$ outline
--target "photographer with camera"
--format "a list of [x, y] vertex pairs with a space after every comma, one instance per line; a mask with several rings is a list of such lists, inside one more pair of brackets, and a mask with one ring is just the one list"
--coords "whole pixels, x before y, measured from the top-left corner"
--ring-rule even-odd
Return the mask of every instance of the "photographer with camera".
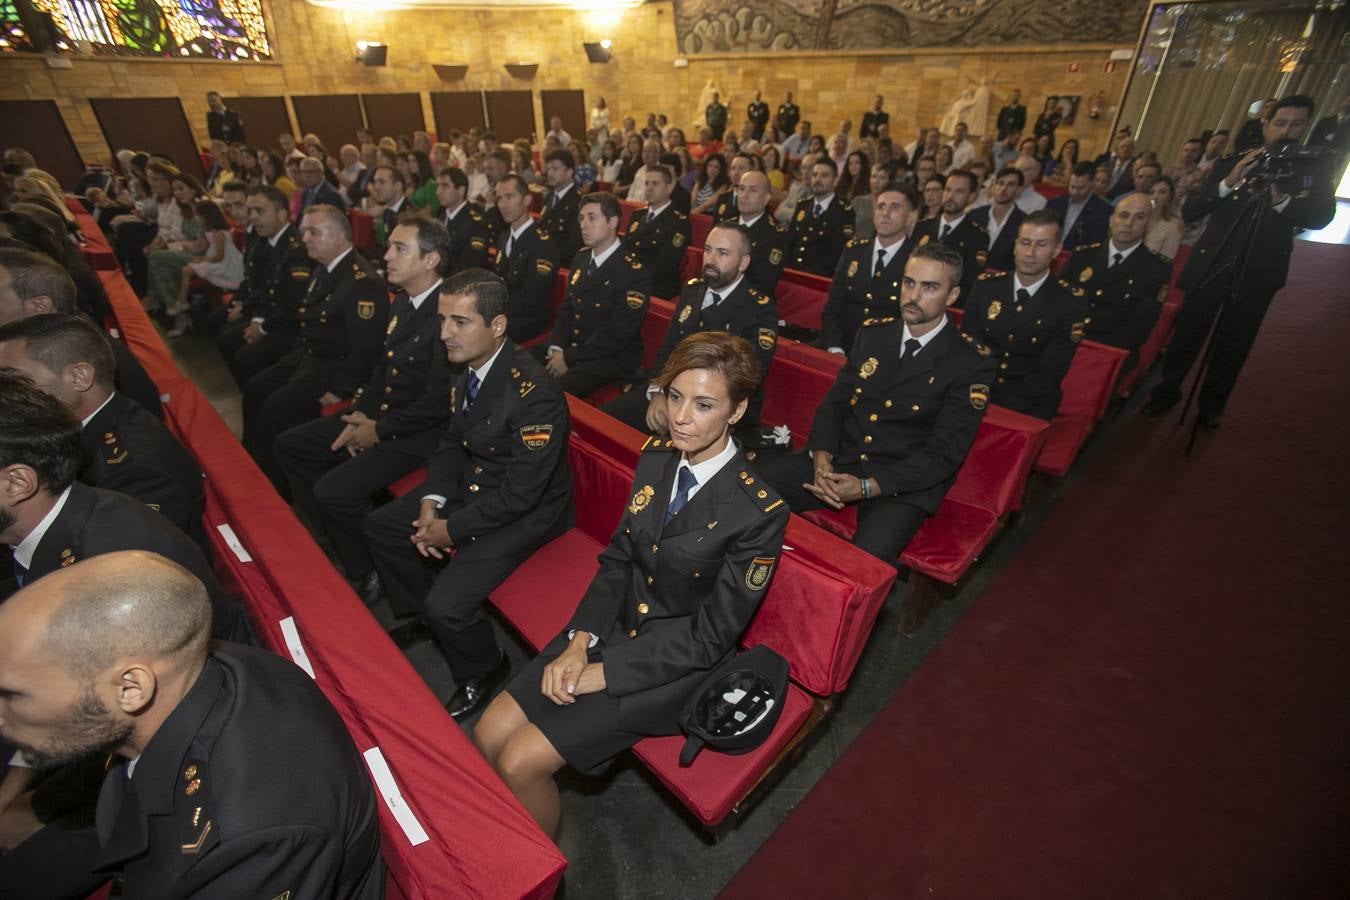
[[1209, 223], [1176, 282], [1187, 294], [1165, 359], [1163, 380], [1153, 391], [1144, 413], [1161, 416], [1181, 399], [1181, 383], [1205, 345], [1211, 327], [1218, 318], [1199, 399], [1199, 426], [1211, 430], [1218, 427], [1226, 401], [1254, 342], [1270, 302], [1285, 283], [1296, 229], [1325, 227], [1335, 215], [1329, 161], [1324, 150], [1305, 150], [1297, 146], [1312, 120], [1313, 100], [1302, 94], [1280, 100], [1263, 126], [1264, 146], [1216, 161], [1203, 187], [1188, 196], [1182, 211], [1187, 224], [1209, 215]]

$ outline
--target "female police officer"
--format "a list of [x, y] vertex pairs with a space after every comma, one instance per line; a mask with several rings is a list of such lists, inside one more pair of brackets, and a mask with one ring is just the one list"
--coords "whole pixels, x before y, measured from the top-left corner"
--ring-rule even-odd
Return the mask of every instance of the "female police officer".
[[600, 567], [568, 625], [486, 710], [473, 735], [479, 748], [546, 833], [555, 835], [559, 818], [559, 794], [551, 776], [566, 763], [581, 771], [594, 771], [645, 735], [677, 734], [680, 708], [708, 671], [730, 655], [764, 593], [781, 548], [789, 510], [780, 498], [756, 477], [728, 432], [744, 413], [759, 378], [754, 354], [746, 340], [720, 331], [690, 335], [675, 348], [655, 384], [665, 391], [671, 438], [649, 440], [637, 462], [632, 497], [608, 547], [599, 555]]

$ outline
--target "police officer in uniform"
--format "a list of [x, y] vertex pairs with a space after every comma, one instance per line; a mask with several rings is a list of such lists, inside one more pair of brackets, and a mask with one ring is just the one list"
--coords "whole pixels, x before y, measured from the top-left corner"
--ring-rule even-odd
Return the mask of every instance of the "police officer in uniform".
[[762, 99], [762, 91], [756, 90], [754, 100], [747, 106], [747, 121], [752, 125], [752, 138], [757, 141], [762, 140], [769, 115], [768, 105]]
[[[367, 544], [396, 615], [422, 617], [448, 662], [457, 687], [446, 707], [455, 719], [470, 716], [482, 707], [509, 669], [483, 605], [490, 592], [543, 544], [570, 529], [573, 519], [571, 475], [566, 460], [569, 420], [564, 393], [535, 358], [508, 338], [506, 289], [500, 278], [480, 270], [469, 270], [443, 283], [437, 305], [442, 324], [441, 338], [451, 362], [467, 365], [451, 391], [452, 417], [422, 486], [368, 515], [364, 527]], [[393, 639], [405, 646], [427, 634], [427, 628], [415, 620], [395, 630]], [[454, 555], [435, 576], [427, 559], [441, 559]]]
[[988, 348], [960, 333], [945, 311], [957, 300], [962, 261], [952, 248], [932, 243], [913, 250], [905, 266], [899, 315], [865, 320], [847, 360], [817, 411], [804, 453], [759, 462], [762, 477], [779, 491], [793, 511], [858, 505], [854, 544], [891, 565], [927, 516], [934, 514], [966, 456], [988, 403], [995, 365]]
[[45, 314], [0, 326], [0, 367], [10, 367], [27, 375], [64, 404], [81, 420], [82, 466], [78, 477], [86, 484], [126, 494], [146, 504], [202, 545], [204, 490], [201, 473], [194, 460], [160, 421], [113, 387], [114, 358], [107, 338], [98, 328], [82, 317]]
[[633, 378], [641, 362], [643, 346], [641, 331], [650, 293], [648, 272], [636, 256], [627, 252], [618, 237], [622, 211], [618, 199], [608, 192], [588, 193], [581, 201], [579, 216], [582, 238], [587, 248], [572, 260], [567, 293], [547, 346], [539, 345], [533, 351], [566, 392], [583, 398], [610, 381]]
[[506, 284], [510, 306], [507, 318], [510, 338], [513, 342], [522, 343], [542, 334], [548, 327], [551, 295], [554, 287], [555, 271], [559, 263], [558, 247], [548, 231], [535, 222], [529, 211], [529, 188], [520, 176], [513, 173], [503, 177], [496, 185], [497, 207], [507, 225], [497, 236], [495, 270]]
[[246, 204], [251, 224], [265, 247], [258, 248], [263, 255], [257, 285], [251, 282], [239, 316], [222, 330], [218, 338], [218, 345], [241, 391], [250, 379], [287, 354], [294, 344], [298, 331], [298, 309], [306, 295], [313, 266], [297, 229], [290, 224], [288, 200], [282, 192], [270, 185], [250, 189]]
[[557, 249], [559, 262], [573, 259], [583, 244], [578, 223], [579, 193], [574, 184], [574, 161], [570, 152], [562, 148], [549, 153], [545, 160], [544, 175], [550, 190], [545, 196], [539, 222], [540, 227], [549, 233]]
[[624, 242], [628, 250], [639, 259], [650, 278], [650, 294], [663, 298], [674, 298], [681, 288], [680, 274], [690, 235], [690, 224], [687, 216], [675, 209], [669, 198], [674, 182], [673, 174], [668, 167], [658, 165], [648, 169], [643, 176], [647, 206], [631, 215]]
[[848, 242], [835, 271], [822, 314], [822, 332], [813, 345], [846, 356], [864, 319], [895, 317], [900, 309], [901, 285], [906, 263], [915, 246], [906, 231], [918, 197], [908, 183], [892, 182], [877, 195], [874, 205], [873, 219], [876, 236], [872, 239], [854, 238]]
[[776, 287], [781, 277], [791, 243], [791, 234], [787, 226], [777, 222], [766, 210], [771, 194], [768, 178], [762, 171], [745, 172], [736, 190], [739, 215], [730, 222], [744, 227], [750, 239], [751, 262], [745, 274], [750, 284], [763, 294], [773, 298], [776, 294]]
[[809, 205], [802, 204], [792, 219], [790, 266], [799, 270], [828, 277], [834, 272], [846, 242], [852, 237], [855, 219], [850, 204], [835, 195], [834, 188], [838, 175], [837, 166], [827, 155], [817, 158], [811, 167], [809, 185], [812, 197]]
[[801, 117], [800, 109], [793, 101], [793, 92], [787, 91], [784, 103], [779, 106], [776, 118], [778, 130], [782, 136], [789, 136], [794, 134]]
[[313, 524], [326, 532], [338, 560], [368, 606], [377, 602], [383, 591], [361, 534], [361, 523], [373, 507], [371, 496], [425, 464], [438, 446], [452, 410], [448, 400], [455, 378], [439, 339], [438, 292], [448, 239], [443, 226], [423, 215], [405, 217], [392, 234], [385, 254], [389, 282], [401, 289], [393, 302], [384, 337], [384, 350], [352, 405], [341, 415], [320, 417], [282, 432], [272, 447], [277, 464], [287, 477], [293, 499]]
[[988, 236], [968, 213], [968, 206], [979, 186], [975, 176], [967, 170], [952, 170], [944, 180], [942, 210], [938, 216], [922, 221], [915, 226], [912, 237], [918, 247], [936, 240], [956, 250], [963, 258], [963, 279], [958, 307], [970, 296], [972, 284], [983, 269], [988, 253]]
[[677, 734], [682, 706], [709, 672], [730, 656], [765, 593], [780, 554], [788, 516], [786, 504], [755, 473], [729, 433], [742, 417], [759, 377], [750, 345], [733, 335], [713, 332], [690, 336], [677, 345], [659, 379], [672, 428], [671, 439], [650, 438], [636, 464], [632, 496], [608, 546], [600, 555], [600, 568], [568, 624], [493, 702], [474, 730], [474, 740], [547, 835], [556, 834], [559, 806], [552, 775], [565, 764], [586, 772], [597, 770], [644, 735]]
[[272, 443], [284, 430], [319, 416], [323, 407], [352, 397], [365, 382], [380, 355], [389, 308], [387, 288], [372, 264], [352, 248], [349, 221], [341, 209], [321, 204], [307, 208], [302, 219], [302, 233], [310, 255], [317, 263], [306, 297], [297, 311], [300, 336], [295, 347], [282, 359], [250, 380], [243, 391], [244, 446], [280, 491], [286, 482], [272, 455]]
[[[47, 767], [94, 760], [107, 769], [97, 796], [88, 797], [93, 824], [58, 819], [0, 858], [0, 878], [8, 895], [19, 897], [87, 897], [114, 876], [122, 897], [276, 897], [375, 900], [384, 896], [385, 874], [381, 858], [379, 808], [368, 772], [341, 719], [306, 672], [271, 652], [210, 640], [211, 605], [196, 574], [153, 552], [117, 552], [74, 564], [32, 584], [0, 608], [0, 650], [6, 687], [23, 689], [25, 704], [6, 709], [5, 721], [31, 760]], [[101, 640], [90, 642], [83, 629], [93, 629]], [[89, 711], [89, 694], [97, 696], [96, 712]], [[32, 798], [39, 809], [41, 786]]]
[[[776, 346], [778, 318], [774, 301], [751, 284], [746, 274], [750, 259], [749, 237], [744, 227], [722, 222], [710, 230], [705, 249], [702, 279], [691, 279], [675, 305], [674, 316], [654, 360], [652, 371], [661, 371], [673, 350], [688, 335], [708, 331], [725, 331], [742, 337], [754, 348], [761, 376], [767, 372]], [[628, 386], [624, 393], [602, 406], [603, 411], [636, 429], [666, 434], [670, 426], [665, 416], [666, 401], [656, 383], [637, 383]], [[762, 397], [762, 382], [750, 398], [748, 413], [737, 422], [743, 428], [756, 423]]]
[[705, 109], [705, 122], [712, 132], [713, 141], [722, 141], [727, 123], [728, 110], [726, 106], [720, 102], [719, 94], [715, 91], [709, 104]]
[[1087, 303], [1084, 321], [1086, 338], [1130, 352], [1121, 374], [1132, 371], [1137, 361], [1139, 347], [1147, 340], [1158, 318], [1171, 275], [1172, 261], [1144, 245], [1143, 241], [1151, 215], [1150, 199], [1145, 193], [1127, 193], [1118, 199], [1109, 224], [1111, 237], [1108, 242], [1088, 245], [1074, 251], [1059, 274], [1062, 279], [1083, 289]]
[[437, 177], [437, 201], [443, 211], [441, 221], [448, 235], [448, 245], [437, 254], [442, 253], [443, 274], [448, 275], [470, 268], [483, 268], [487, 266], [488, 247], [491, 243], [491, 236], [481, 207], [467, 201], [468, 180], [461, 168], [449, 166], [441, 170]]
[[375, 238], [377, 246], [382, 250], [387, 246], [388, 239], [396, 226], [399, 218], [407, 209], [405, 176], [394, 167], [381, 165], [375, 168], [370, 179], [370, 197], [379, 205], [383, 207], [375, 224]]
[[991, 399], [1003, 407], [1049, 421], [1055, 416], [1061, 397], [1060, 383], [1070, 367], [1077, 346], [1086, 333], [1084, 290], [1052, 275], [1049, 267], [1062, 247], [1059, 217], [1045, 209], [1030, 213], [1020, 226], [1015, 256], [1016, 271], [1006, 274], [991, 273], [978, 277], [971, 299], [964, 305], [963, 331], [991, 350], [999, 365]]
[[713, 222], [731, 221], [740, 215], [737, 203], [737, 188], [743, 175], [750, 171], [762, 171], [762, 163], [757, 156], [746, 152], [739, 152], [733, 155], [728, 165], [729, 179], [732, 188], [719, 198], [712, 211]]
[[147, 550], [168, 557], [192, 572], [207, 586], [213, 609], [212, 636], [218, 639], [251, 642], [251, 630], [239, 602], [221, 588], [200, 548], [164, 517], [139, 500], [115, 491], [91, 487], [76, 480], [82, 454], [79, 420], [59, 400], [44, 393], [26, 376], [0, 371], [0, 432], [6, 436], [6, 449], [0, 452], [0, 468], [14, 468], [23, 489], [0, 494], [0, 543], [10, 545], [15, 582], [0, 589], [0, 598], [50, 573], [91, 557], [120, 550]]

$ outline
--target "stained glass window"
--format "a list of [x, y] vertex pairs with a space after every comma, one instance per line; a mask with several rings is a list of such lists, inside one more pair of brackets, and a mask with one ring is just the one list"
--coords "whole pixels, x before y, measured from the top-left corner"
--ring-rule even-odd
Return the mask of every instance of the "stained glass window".
[[200, 58], [236, 61], [271, 59], [270, 42], [260, 0], [0, 0], [0, 52], [89, 52], [106, 55]]

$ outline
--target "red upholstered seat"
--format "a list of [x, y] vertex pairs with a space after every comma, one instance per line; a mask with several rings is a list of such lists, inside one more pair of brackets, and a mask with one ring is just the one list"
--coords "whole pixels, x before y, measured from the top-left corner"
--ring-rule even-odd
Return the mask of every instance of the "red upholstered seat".
[[630, 219], [635, 212], [644, 208], [644, 204], [634, 202], [623, 199], [620, 199], [621, 213], [620, 234], [626, 234], [628, 229]]
[[1066, 193], [1066, 188], [1059, 185], [1043, 182], [1038, 182], [1032, 186], [1035, 190], [1047, 199], [1053, 199]]
[[375, 239], [374, 224], [373, 217], [367, 212], [357, 209], [347, 209], [348, 219], [351, 226], [353, 246], [364, 255], [371, 257], [379, 251]]
[[705, 246], [707, 237], [714, 223], [711, 216], [703, 213], [689, 215], [690, 229], [689, 247], [696, 248], [700, 255]]
[[1045, 444], [1035, 466], [1038, 472], [1058, 477], [1066, 473], [1097, 422], [1105, 415], [1128, 353], [1124, 350], [1085, 340], [1080, 343], [1068, 372], [1061, 383], [1062, 396], [1058, 411], [1051, 423]]
[[[703, 244], [696, 245], [692, 244], [687, 245], [681, 263], [680, 275], [681, 285], [685, 285], [692, 279], [700, 277], [702, 273], [703, 257]], [[665, 298], [673, 301], [678, 298]]]
[[605, 545], [577, 528], [573, 528], [537, 551], [491, 594], [491, 602], [525, 640], [537, 651], [555, 637], [570, 619], [598, 567], [597, 556]]
[[783, 271], [776, 290], [776, 303], [780, 319], [790, 324], [817, 332], [822, 326], [821, 318], [831, 282], [828, 278], [788, 268]]
[[1042, 449], [1035, 462], [1035, 471], [1055, 477], [1062, 477], [1068, 471], [1080, 450], [1093, 430], [1095, 422], [1085, 417], [1057, 415], [1050, 423]]
[[392, 483], [388, 488], [389, 492], [395, 497], [402, 497], [426, 480], [427, 472], [426, 468], [418, 468]]

